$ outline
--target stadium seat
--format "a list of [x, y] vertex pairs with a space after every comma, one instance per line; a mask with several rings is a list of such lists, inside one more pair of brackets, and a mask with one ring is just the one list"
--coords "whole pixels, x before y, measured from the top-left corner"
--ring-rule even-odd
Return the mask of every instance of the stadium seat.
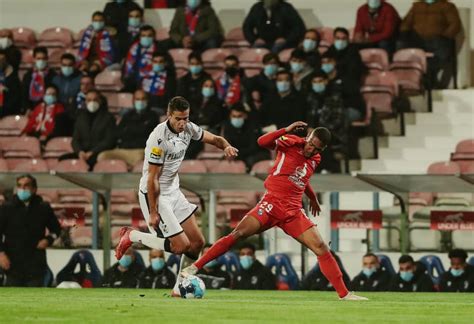
[[268, 257], [266, 262], [266, 266], [277, 276], [277, 286], [279, 290], [297, 290], [299, 281], [297, 274], [291, 263], [290, 258], [286, 254], [278, 253]]
[[67, 173], [76, 172], [88, 172], [89, 167], [87, 163], [84, 161], [80, 159], [67, 159], [69, 160], [65, 160], [59, 161], [55, 168], [56, 173], [57, 172], [63, 172]]
[[375, 48], [369, 48], [367, 49], [363, 49], [359, 51], [363, 62], [366, 66], [369, 69], [383, 71], [388, 71], [389, 65], [389, 61], [387, 52], [383, 49]]
[[106, 160], [98, 161], [95, 165], [93, 169], [93, 172], [106, 173], [127, 173], [128, 171], [127, 165], [125, 161], [121, 160], [118, 160], [112, 159], [110, 160]]
[[225, 269], [225, 271], [230, 273], [234, 273], [239, 270], [241, 268], [238, 256], [233, 252], [228, 252], [223, 255], [218, 258], [217, 257], [217, 262], [220, 264], [224, 265]]
[[[129, 190], [123, 189], [125, 190], [112, 190], [111, 195], [111, 202], [115, 204], [130, 204], [137, 203], [137, 193], [133, 190]], [[127, 214], [130, 215], [130, 213]]]
[[247, 68], [251, 68], [258, 69], [263, 67], [262, 60], [264, 55], [265, 55], [271, 52], [267, 49], [261, 48], [250, 48], [242, 51], [238, 56], [240, 62], [240, 66], [245, 69]]
[[19, 136], [25, 127], [29, 119], [25, 116], [19, 115], [12, 115], [10, 116], [6, 116], [1, 119], [0, 120], [0, 136]]
[[34, 158], [40, 157], [41, 153], [40, 148], [40, 144], [39, 140], [35, 137], [27, 136], [23, 136], [19, 137], [13, 137], [9, 140], [3, 142], [2, 146], [3, 154], [4, 158], [11, 159]]
[[403, 49], [396, 52], [393, 57], [393, 61], [389, 68], [396, 76], [401, 88], [409, 93], [413, 92], [416, 93], [420, 93], [424, 90], [423, 77], [427, 70], [426, 54], [423, 50], [411, 48], [409, 49]]
[[36, 37], [34, 32], [32, 29], [25, 27], [17, 27], [11, 29], [13, 36], [13, 42], [16, 47], [23, 48], [34, 48], [36, 43]]
[[53, 27], [44, 30], [38, 37], [38, 46], [53, 47], [60, 47], [67, 48], [73, 46], [73, 34], [69, 29], [61, 27]]
[[[458, 165], [460, 165], [461, 173], [462, 174], [474, 174], [474, 163], [471, 161], [457, 161]], [[460, 164], [460, 162], [468, 162], [464, 164]]]
[[71, 144], [72, 142], [72, 138], [70, 137], [57, 137], [50, 139], [47, 143], [43, 154], [43, 158], [47, 159], [52, 158], [58, 158], [63, 155], [67, 153], [72, 153], [73, 149]]
[[257, 197], [255, 192], [251, 191], [230, 191], [226, 190], [224, 191], [222, 190], [217, 192], [217, 200], [219, 204], [241, 204], [248, 205], [249, 208], [254, 206], [257, 202]]
[[185, 68], [187, 72], [188, 62], [188, 57], [192, 50], [190, 49], [178, 48], [180, 49], [170, 49], [169, 52], [174, 61], [175, 66], [177, 69], [180, 68]]
[[212, 170], [213, 173], [245, 173], [246, 171], [246, 167], [244, 162], [240, 161], [233, 161], [221, 160], [223, 161], [219, 161], [219, 163]]
[[209, 49], [204, 52], [203, 52], [202, 56], [204, 67], [204, 68], [209, 69], [222, 69], [224, 66], [224, 61], [225, 57], [226, 57], [233, 54], [233, 53], [230, 49], [226, 48], [216, 48], [214, 49]]
[[242, 27], [236, 27], [229, 30], [222, 45], [223, 48], [246, 48], [250, 47], [250, 45], [246, 40], [243, 33]]
[[[204, 149], [199, 153], [197, 158], [200, 160], [207, 160], [220, 159], [224, 158], [224, 154], [223, 151], [212, 145], [205, 143], [204, 145]], [[207, 166], [208, 168], [209, 170], [209, 166]]]
[[291, 56], [291, 54], [294, 49], [295, 48], [288, 48], [283, 50], [278, 54], [280, 62], [285, 63], [289, 61]]
[[363, 86], [360, 88], [369, 110], [375, 111], [380, 118], [388, 118], [393, 117], [394, 113], [392, 104], [394, 98], [398, 96], [398, 82], [395, 75], [392, 72], [385, 72], [378, 73], [370, 73], [365, 77]]
[[106, 97], [108, 105], [108, 109], [110, 113], [116, 114], [120, 114], [122, 110], [132, 108], [133, 106], [133, 95], [132, 93], [122, 92], [118, 93], [114, 92], [105, 92], [104, 95]]
[[48, 61], [49, 66], [53, 68], [59, 68], [61, 64], [61, 56], [66, 52], [64, 48], [54, 48], [49, 50]]
[[445, 269], [442, 262], [440, 258], [434, 255], [426, 255], [428, 256], [423, 256], [419, 261], [424, 264], [426, 268], [428, 273], [432, 279], [435, 284], [436, 286], [437, 284], [438, 286], [441, 275], [445, 272]]
[[246, 77], [249, 78], [250, 78], [257, 75], [261, 72], [261, 68], [263, 67], [258, 67], [260, 68], [245, 68], [244, 71]]
[[264, 161], [260, 161], [254, 164], [251, 171], [252, 174], [268, 174], [268, 173], [273, 166], [274, 164], [274, 160], [262, 160]]
[[330, 27], [321, 27], [315, 29], [319, 32], [321, 39], [319, 46], [320, 47], [328, 48], [329, 47], [333, 44], [334, 40], [334, 38], [333, 33], [334, 29]]
[[389, 257], [385, 255], [381, 254], [377, 255], [377, 256], [379, 260], [381, 267], [385, 268], [389, 273], [392, 276], [396, 274], [397, 272], [395, 270]]
[[451, 153], [451, 161], [455, 161], [460, 167], [462, 173], [470, 173], [467, 171], [474, 167], [474, 139], [467, 139], [458, 143], [456, 146], [455, 152]]
[[370, 87], [373, 92], [387, 92], [393, 96], [393, 97], [397, 97], [399, 93], [398, 85], [398, 81], [394, 73], [386, 71], [380, 72], [370, 73], [366, 75], [363, 81], [363, 85], [361, 90], [363, 93], [371, 91], [365, 88]]
[[427, 170], [428, 175], [429, 174], [458, 174], [460, 173], [460, 169], [458, 164], [454, 162], [448, 161], [444, 161], [446, 162], [437, 162], [430, 164]]
[[1, 158], [0, 159], [0, 172], [8, 172], [9, 170], [8, 165], [5, 159]]
[[70, 237], [72, 242], [72, 246], [75, 247], [90, 247], [92, 243], [92, 228], [89, 226], [75, 226], [77, 227], [72, 227], [70, 230]]
[[31, 49], [20, 49], [22, 56], [22, 58], [20, 64], [20, 71], [24, 71], [27, 72], [25, 70], [32, 68], [34, 61], [33, 54], [33, 50]]
[[207, 173], [207, 169], [205, 163], [200, 160], [183, 160], [181, 164], [179, 169], [179, 173]]
[[84, 33], [86, 29], [81, 29], [76, 35], [74, 38], [73, 48], [77, 48], [76, 49], [80, 47], [80, 43], [82, 39]]
[[166, 40], [170, 38], [169, 31], [169, 29], [171, 28], [167, 27], [156, 28], [156, 34], [155, 38], [157, 41], [161, 41]]
[[44, 201], [46, 201], [51, 204], [54, 204], [58, 202], [59, 200], [59, 194], [57, 189], [44, 189], [38, 188], [37, 193], [38, 195], [42, 197]]
[[48, 172], [49, 170], [47, 163], [42, 159], [25, 159], [24, 161], [17, 164], [11, 168], [11, 171], [16, 172]]
[[96, 76], [95, 81], [96, 86], [98, 90], [105, 91], [120, 91], [123, 87], [122, 81], [121, 78], [122, 74], [121, 71], [111, 70], [104, 70]]

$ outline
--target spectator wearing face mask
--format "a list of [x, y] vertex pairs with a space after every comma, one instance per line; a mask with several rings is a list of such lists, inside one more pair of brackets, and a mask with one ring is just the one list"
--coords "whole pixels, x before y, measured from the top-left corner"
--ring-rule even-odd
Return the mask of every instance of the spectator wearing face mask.
[[11, 200], [0, 206], [0, 237], [4, 237], [0, 242], [0, 267], [6, 272], [7, 278], [6, 286], [29, 287], [40, 287], [44, 285], [47, 269], [46, 248], [52, 245], [55, 239], [59, 237], [61, 230], [60, 225], [50, 205], [37, 194], [37, 181], [33, 176], [27, 174], [19, 176], [16, 180], [16, 193]]
[[259, 113], [260, 126], [266, 126], [275, 125], [277, 129], [283, 128], [290, 123], [298, 121], [304, 121], [308, 110], [305, 98], [298, 92], [294, 88], [292, 84], [292, 77], [289, 71], [283, 70], [277, 73], [276, 80], [277, 94], [268, 98], [261, 106]]
[[304, 38], [299, 47], [299, 48], [305, 52], [307, 64], [315, 70], [319, 70], [321, 63], [321, 57], [318, 48], [321, 38], [319, 32], [315, 29], [308, 29], [305, 33]]
[[98, 155], [98, 161], [116, 159], [125, 161], [130, 168], [131, 168], [143, 159], [143, 151], [149, 135], [154, 128], [158, 125], [159, 121], [157, 114], [149, 109], [147, 95], [142, 89], [135, 91], [133, 99], [134, 105], [133, 109], [128, 110], [122, 118], [116, 128], [116, 148], [111, 150], [104, 151]]
[[433, 282], [429, 275], [425, 273], [424, 269], [419, 269], [416, 264], [412, 257], [408, 255], [402, 255], [399, 259], [399, 271], [396, 276], [392, 278], [390, 290], [400, 292], [435, 292]]
[[363, 269], [357, 276], [352, 279], [351, 284], [351, 289], [357, 291], [389, 291], [391, 277], [387, 270], [381, 267], [379, 260], [377, 256], [371, 253], [367, 253], [367, 254], [363, 256]]
[[58, 91], [58, 101], [65, 105], [69, 105], [74, 102], [75, 99], [80, 90], [80, 85], [81, 75], [79, 71], [75, 68], [76, 62], [75, 56], [69, 53], [66, 53], [61, 56], [61, 64], [60, 73], [53, 77], [53, 84], [57, 87]]
[[236, 272], [233, 276], [235, 280], [233, 284], [233, 289], [244, 290], [276, 290], [276, 277], [272, 272], [259, 261], [255, 258], [255, 246], [251, 244], [245, 244], [240, 248], [239, 255], [241, 269]]
[[199, 102], [199, 98], [202, 96], [201, 92], [201, 88], [203, 81], [210, 78], [209, 74], [203, 70], [203, 63], [200, 54], [196, 52], [191, 52], [188, 57], [188, 73], [186, 74], [178, 80], [177, 95], [182, 96], [190, 102], [193, 108], [193, 103]]
[[210, 78], [205, 78], [200, 87], [201, 92], [198, 100], [194, 106], [194, 112], [191, 110], [191, 120], [195, 120], [200, 126], [217, 133], [220, 131], [221, 124], [227, 117], [227, 110], [224, 106], [222, 101], [218, 98], [214, 81]]
[[251, 93], [253, 101], [257, 107], [260, 107], [263, 101], [264, 101], [271, 96], [275, 96], [277, 93], [275, 81], [278, 70], [280, 63], [278, 55], [272, 53], [264, 54], [262, 61], [263, 67], [259, 74], [252, 77], [247, 80], [246, 85], [247, 90]]
[[136, 259], [135, 251], [131, 246], [125, 253], [120, 260], [111, 267], [105, 271], [102, 284], [103, 287], [114, 288], [137, 288], [139, 283], [139, 275], [143, 272], [144, 268], [141, 264], [138, 263]]
[[307, 94], [306, 99], [308, 104], [308, 108], [306, 116], [306, 120], [310, 128], [314, 128], [317, 126], [322, 125], [320, 122], [320, 112], [329, 93], [328, 88], [328, 80], [327, 75], [321, 71], [317, 71], [311, 74], [311, 91]]
[[150, 266], [145, 269], [140, 275], [138, 281], [139, 281], [138, 288], [167, 289], [174, 287], [176, 280], [176, 276], [166, 265], [164, 251], [162, 250], [151, 249], [149, 253]]
[[239, 150], [239, 154], [238, 159], [244, 161], [248, 170], [250, 170], [255, 163], [259, 161], [270, 159], [269, 151], [260, 147], [257, 143], [257, 139], [262, 135], [259, 128], [254, 120], [249, 117], [249, 109], [246, 109], [245, 105], [241, 103], [237, 103], [230, 107], [230, 111], [228, 119], [224, 124], [224, 137], [235, 147]]
[[127, 52], [130, 47], [138, 38], [140, 33], [140, 28], [144, 25], [143, 18], [144, 13], [142, 8], [135, 8], [130, 11], [128, 15], [128, 22], [127, 27], [125, 32], [116, 35], [118, 45], [117, 47], [118, 57], [118, 61], [120, 61], [126, 57]]
[[223, 40], [223, 29], [219, 19], [211, 5], [209, 0], [186, 0], [185, 5], [177, 8], [171, 24], [169, 34], [174, 46], [178, 48], [187, 48], [196, 50], [201, 52], [211, 48], [218, 48]]
[[441, 275], [439, 287], [441, 292], [474, 292], [474, 267], [470, 265], [466, 262], [468, 256], [465, 250], [461, 249], [452, 249], [448, 254], [450, 261], [450, 269]]
[[0, 118], [9, 115], [13, 115], [20, 114], [21, 110], [21, 85], [18, 77], [18, 73], [14, 69], [8, 62], [7, 57], [5, 50], [0, 49]]
[[[197, 276], [202, 279], [207, 289], [231, 289], [231, 278], [230, 274], [222, 269], [222, 265], [215, 259], [206, 264], [204, 267], [197, 272]], [[203, 248], [202, 255], [206, 253], [212, 245], [208, 244]]]
[[80, 81], [80, 90], [76, 96], [75, 100], [68, 107], [68, 112], [73, 120], [75, 120], [76, 115], [79, 110], [86, 109], [86, 94], [91, 90], [95, 89], [95, 81], [93, 77], [89, 75], [82, 75]]
[[289, 63], [290, 70], [292, 74], [293, 84], [296, 90], [306, 95], [309, 91], [311, 76], [313, 69], [307, 62], [306, 53], [300, 49], [296, 49], [292, 51]]
[[25, 111], [33, 108], [38, 104], [42, 102], [46, 89], [50, 85], [52, 85], [55, 74], [54, 70], [48, 66], [48, 51], [46, 47], [37, 47], [33, 50], [34, 66], [27, 71], [22, 80], [23, 104], [23, 108]]
[[245, 38], [253, 47], [264, 47], [270, 50], [274, 53], [279, 53], [282, 49], [296, 47], [302, 39], [306, 28], [302, 19], [293, 6], [289, 3], [282, 0], [261, 0], [254, 4], [244, 21], [242, 26]]
[[107, 109], [106, 99], [96, 90], [90, 90], [86, 96], [86, 109], [79, 111], [75, 122], [72, 140], [72, 147], [75, 153], [69, 153], [62, 156], [59, 160], [70, 159], [75, 159], [79, 158], [89, 164], [90, 168], [92, 169], [97, 160], [98, 155], [102, 152], [111, 149], [115, 146], [115, 118]]
[[93, 75], [97, 75], [101, 71], [115, 62], [117, 53], [114, 42], [115, 30], [110, 30], [105, 27], [105, 18], [103, 12], [97, 11], [92, 14], [92, 22], [85, 30], [81, 39], [78, 54], [78, 63], [81, 67], [86, 62], [85, 68], [78, 68], [82, 71]]
[[38, 137], [43, 144], [49, 139], [55, 135], [56, 127], [60, 128], [62, 126], [58, 124], [58, 116], [65, 112], [63, 104], [57, 101], [57, 89], [52, 85], [47, 88], [42, 102], [38, 104], [28, 116], [28, 121], [22, 133], [26, 135]]
[[367, 3], [359, 7], [357, 13], [356, 24], [354, 32], [354, 42], [360, 44], [364, 47], [369, 48], [380, 48], [386, 50], [389, 55], [393, 54], [395, 47], [395, 42], [398, 35], [398, 31], [401, 20], [398, 13], [394, 7], [385, 0], [367, 0]]
[[0, 50], [4, 50], [7, 57], [7, 60], [16, 73], [18, 70], [21, 62], [22, 56], [21, 52], [13, 43], [13, 34], [11, 30], [4, 28], [6, 29], [0, 29]]
[[246, 94], [244, 86], [246, 83], [246, 79], [242, 69], [240, 68], [239, 63], [237, 56], [233, 55], [228, 55], [224, 60], [225, 69], [221, 76], [216, 80], [217, 93], [218, 97], [222, 100], [227, 107], [229, 107], [234, 104], [238, 102], [246, 102]]
[[104, 8], [103, 12], [105, 17], [105, 25], [115, 28], [119, 37], [124, 33], [126, 33], [129, 14], [132, 10], [142, 10], [139, 4], [132, 0], [111, 0], [113, 1], [108, 1]]

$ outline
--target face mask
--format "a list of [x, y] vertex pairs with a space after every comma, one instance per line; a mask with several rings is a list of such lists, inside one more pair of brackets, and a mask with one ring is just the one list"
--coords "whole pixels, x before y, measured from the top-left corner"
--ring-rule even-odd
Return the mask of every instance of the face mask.
[[298, 73], [302, 71], [304, 67], [305, 66], [301, 63], [294, 62], [290, 62], [291, 70], [292, 73]]
[[412, 280], [414, 276], [414, 273], [410, 271], [400, 271], [400, 278], [406, 282], [408, 282]]
[[98, 110], [100, 106], [98, 102], [94, 101], [89, 101], [91, 102], [88, 102], [86, 106], [87, 110], [91, 113], [94, 113], [98, 111], [96, 110]]
[[454, 277], [458, 277], [462, 275], [464, 273], [464, 269], [454, 269], [452, 268], [451, 267], [450, 272]]
[[136, 27], [140, 26], [141, 22], [140, 18], [136, 17], [129, 17], [129, 18], [128, 22], [129, 26]]
[[119, 263], [122, 267], [127, 268], [132, 264], [132, 257], [129, 255], [124, 255], [119, 261]]
[[378, 9], [380, 7], [381, 3], [381, 1], [379, 0], [368, 0], [368, 5], [370, 9]]
[[312, 86], [313, 91], [316, 93], [321, 93], [325, 91], [326, 85], [322, 83], [313, 83]]
[[163, 269], [165, 265], [165, 262], [163, 258], [158, 258], [160, 257], [151, 259], [151, 266], [154, 271], [159, 271]]
[[12, 44], [12, 40], [10, 38], [6, 37], [2, 37], [1, 39], [0, 37], [0, 49], [5, 49], [11, 46]]
[[339, 51], [345, 49], [348, 45], [348, 41], [346, 40], [335, 40], [334, 43], [335, 48]]
[[17, 196], [20, 200], [24, 202], [24, 201], [28, 201], [31, 197], [32, 194], [31, 194], [30, 190], [24, 189], [17, 189]]
[[436, 2], [436, 0], [426, 0], [424, 1], [428, 4], [432, 4]]
[[116, 0], [117, 3], [123, 3], [127, 0]]
[[194, 10], [195, 9], [201, 4], [201, 0], [187, 0], [187, 5], [190, 9]]
[[46, 60], [36, 60], [35, 63], [35, 65], [38, 70], [42, 70], [46, 68], [47, 64]]
[[53, 95], [46, 94], [44, 97], [44, 101], [46, 104], [47, 105], [51, 105], [55, 103], [56, 103], [56, 97]]
[[147, 104], [146, 101], [140, 100], [135, 100], [134, 103], [134, 107], [138, 113], [139, 112], [140, 112], [146, 109]]
[[104, 23], [103, 21], [93, 21], [92, 24], [92, 26], [95, 31], [99, 31], [103, 29], [105, 24]]
[[333, 72], [334, 68], [334, 64], [330, 63], [323, 63], [321, 67], [322, 71], [326, 73], [327, 74], [331, 74], [329, 73]]
[[238, 68], [234, 67], [227, 67], [225, 70], [226, 74], [230, 77], [232, 78], [236, 76], [237, 76], [238, 72], [239, 72]]
[[289, 91], [290, 89], [290, 83], [287, 81], [278, 81], [276, 84], [278, 92], [280, 93], [284, 93]]
[[363, 268], [363, 270], [362, 271], [365, 276], [369, 278], [370, 276], [376, 272], [376, 269], [374, 268]]
[[159, 72], [157, 73], [164, 71], [165, 67], [164, 64], [162, 64], [154, 63], [153, 66], [153, 71], [155, 72]]
[[233, 127], [234, 126], [236, 128], [241, 128], [243, 126], [244, 122], [244, 118], [231, 118], [230, 121]]
[[264, 66], [264, 73], [267, 77], [271, 78], [272, 77], [277, 73], [277, 69], [278, 69], [277, 65], [273, 64], [269, 64]]
[[254, 261], [254, 259], [250, 256], [240, 256], [240, 263], [243, 269], [247, 270], [248, 269], [253, 265]]
[[203, 87], [202, 90], [202, 95], [207, 98], [208, 98], [214, 95], [214, 89], [212, 88], [207, 87]]
[[74, 68], [70, 66], [61, 66], [61, 71], [63, 75], [67, 77], [72, 75], [74, 71]]
[[217, 266], [218, 264], [217, 260], [213, 259], [215, 260], [212, 260], [205, 265], [204, 267], [207, 268], [212, 268]]
[[189, 70], [192, 74], [196, 74], [194, 75], [201, 73], [203, 68], [202, 65], [191, 65], [189, 66]]
[[140, 37], [140, 45], [144, 47], [150, 47], [153, 43], [153, 38], [149, 36], [144, 36]]
[[316, 41], [311, 39], [304, 39], [303, 44], [303, 48], [305, 52], [309, 52], [314, 50], [316, 47]]

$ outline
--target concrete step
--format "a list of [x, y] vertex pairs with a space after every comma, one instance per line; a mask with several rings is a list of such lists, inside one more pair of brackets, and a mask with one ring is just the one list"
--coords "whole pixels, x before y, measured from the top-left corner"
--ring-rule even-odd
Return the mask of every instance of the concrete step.
[[434, 103], [441, 101], [446, 102], [450, 102], [462, 104], [472, 107], [474, 100], [474, 87], [469, 89], [459, 89], [455, 90], [453, 89], [439, 90], [433, 91], [433, 99]]
[[379, 159], [396, 159], [414, 161], [421, 159], [419, 158], [427, 159], [435, 161], [440, 161], [449, 160], [450, 154], [454, 149], [449, 148], [441, 149], [417, 148], [380, 148], [379, 151]]
[[434, 127], [431, 125], [420, 125], [406, 125], [406, 134], [408, 137], [417, 136], [423, 137], [428, 136], [462, 136], [468, 138], [474, 137], [474, 128], [470, 125], [445, 125], [441, 127]]
[[421, 157], [419, 160], [405, 160], [395, 159], [361, 160], [361, 172], [383, 172], [393, 174], [424, 174], [430, 164], [437, 161], [435, 161]]
[[445, 125], [443, 124], [450, 125], [474, 125], [474, 113], [468, 113], [446, 114], [435, 113], [429, 114], [421, 113], [417, 113], [415, 118], [417, 125]]
[[473, 113], [474, 111], [474, 105], [472, 102], [470, 103], [452, 101], [446, 102], [447, 101], [443, 101], [441, 102], [433, 102], [433, 113], [438, 114], [466, 113]]
[[453, 152], [457, 143], [464, 139], [469, 138], [464, 136], [449, 136], [451, 137], [443, 136], [428, 136], [424, 137], [416, 136], [408, 136], [404, 137], [388, 137], [388, 147], [396, 149], [399, 148], [447, 148], [451, 148]]

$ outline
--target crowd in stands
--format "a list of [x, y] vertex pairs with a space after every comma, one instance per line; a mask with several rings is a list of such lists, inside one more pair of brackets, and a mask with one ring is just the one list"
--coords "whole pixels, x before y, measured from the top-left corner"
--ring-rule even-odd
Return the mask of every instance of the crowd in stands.
[[[462, 27], [455, 4], [444, 0], [415, 1], [406, 17], [401, 19], [393, 6], [386, 0], [369, 0], [358, 9], [354, 31], [341, 27], [335, 28], [331, 35], [324, 35], [324, 29], [308, 28], [292, 4], [281, 0], [262, 0], [254, 3], [242, 25], [242, 32], [249, 46], [263, 51], [251, 74], [247, 64], [243, 69], [240, 57], [229, 52], [211, 69], [202, 62], [207, 50], [219, 48], [225, 39], [221, 23], [209, 0], [165, 1], [147, 1], [145, 6], [153, 8], [177, 7], [167, 38], [157, 37], [157, 29], [144, 23], [144, 10], [134, 0], [108, 2], [103, 10], [94, 12], [89, 23], [81, 32], [76, 53], [68, 51], [62, 55], [57, 70], [49, 64], [50, 47], [38, 46], [33, 49], [33, 66], [19, 75], [23, 52], [15, 44], [11, 29], [0, 30], [0, 117], [19, 114], [28, 115], [28, 123], [21, 134], [38, 137], [44, 146], [51, 137], [72, 136], [74, 152], [60, 159], [80, 158], [92, 167], [98, 159], [121, 158], [131, 165], [137, 158], [138, 150], [144, 147], [147, 133], [160, 119], [164, 119], [169, 98], [180, 94], [191, 102], [191, 120], [210, 130], [230, 136], [232, 144], [242, 152], [241, 158], [250, 170], [254, 163], [269, 156], [255, 147], [255, 137], [273, 127], [279, 128], [295, 120], [306, 120], [311, 128], [321, 124], [333, 131], [335, 140], [325, 154], [327, 171], [339, 172], [338, 163], [332, 163], [335, 156], [357, 157], [357, 143], [350, 128], [351, 124], [365, 120], [367, 106], [360, 89], [369, 70], [363, 62], [359, 50], [367, 48], [382, 48], [391, 57], [397, 48], [419, 47], [433, 54], [429, 64], [434, 87], [446, 87], [448, 79], [437, 79], [438, 72], [454, 59], [454, 39]], [[121, 72], [123, 87], [120, 91], [134, 94], [134, 102], [117, 116], [110, 114], [106, 93], [97, 90], [93, 82], [103, 70]], [[189, 51], [187, 66], [177, 66], [170, 51], [179, 48]], [[197, 144], [192, 147], [187, 158], [196, 158], [203, 147]]]

